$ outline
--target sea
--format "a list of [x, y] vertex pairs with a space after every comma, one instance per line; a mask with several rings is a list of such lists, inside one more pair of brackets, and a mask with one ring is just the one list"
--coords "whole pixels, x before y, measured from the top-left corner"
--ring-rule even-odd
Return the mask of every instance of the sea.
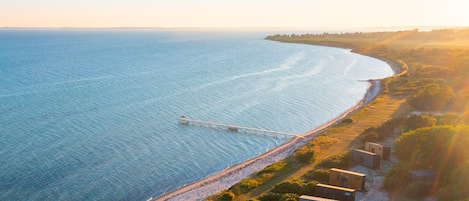
[[0, 200], [144, 200], [161, 195], [211, 175], [228, 167], [254, 157], [286, 142], [287, 138], [276, 138], [203, 127], [177, 124], [180, 116], [206, 121], [301, 134], [330, 120], [357, 104], [364, 96], [369, 86], [368, 79], [383, 78], [394, 74], [389, 65], [377, 59], [352, 53], [347, 49], [277, 42], [264, 40], [265, 36], [277, 33], [274, 31], [132, 29], [0, 29]]

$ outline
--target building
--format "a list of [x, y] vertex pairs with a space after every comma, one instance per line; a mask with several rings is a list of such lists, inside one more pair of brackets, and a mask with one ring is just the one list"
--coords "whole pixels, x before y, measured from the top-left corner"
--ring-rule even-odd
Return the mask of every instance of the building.
[[331, 185], [349, 188], [354, 189], [359, 191], [363, 191], [365, 188], [365, 179], [366, 175], [365, 174], [349, 171], [335, 168], [331, 168], [333, 169], [330, 169], [329, 178], [329, 184]]
[[356, 190], [347, 188], [329, 185], [323, 184], [317, 184], [315, 188], [315, 196], [325, 198], [334, 199], [342, 201], [355, 201], [355, 191]]
[[390, 158], [391, 152], [391, 148], [389, 147], [385, 147], [380, 144], [377, 143], [367, 142], [365, 144], [365, 151], [371, 152], [376, 154], [380, 156], [382, 160], [389, 160]]
[[371, 168], [372, 169], [376, 169], [380, 168], [380, 164], [381, 160], [380, 156], [374, 153], [357, 149], [355, 149], [352, 151], [352, 155], [354, 162], [365, 167]]
[[318, 197], [305, 195], [301, 195], [299, 198], [299, 201], [339, 201], [337, 200], [330, 199]]

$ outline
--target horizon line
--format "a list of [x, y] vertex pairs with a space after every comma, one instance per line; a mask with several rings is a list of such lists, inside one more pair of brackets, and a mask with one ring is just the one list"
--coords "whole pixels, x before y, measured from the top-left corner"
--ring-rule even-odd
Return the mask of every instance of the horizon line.
[[152, 27], [126, 26], [104, 27], [49, 27], [45, 26], [43, 27], [39, 26], [37, 27], [15, 26], [0, 26], [0, 29], [31, 29], [29, 30], [38, 29], [64, 30], [67, 29], [95, 29], [110, 30], [114, 29], [129, 30], [145, 29], [150, 30], [313, 30], [317, 31], [324, 30], [339, 30], [362, 29], [436, 29], [455, 28], [459, 29], [464, 28], [469, 28], [469, 26], [457, 26], [425, 25], [421, 26], [417, 25], [404, 25], [402, 26], [345, 26], [341, 27], [337, 26], [323, 27], [299, 27], [291, 26], [293, 27], [277, 26], [242, 26], [232, 27], [228, 26], [224, 27], [223, 26], [217, 27], [177, 27]]

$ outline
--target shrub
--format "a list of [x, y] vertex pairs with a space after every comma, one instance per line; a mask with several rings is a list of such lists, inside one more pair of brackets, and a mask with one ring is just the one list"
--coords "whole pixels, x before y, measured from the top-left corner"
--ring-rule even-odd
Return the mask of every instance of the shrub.
[[301, 193], [301, 195], [314, 195], [315, 193], [315, 188], [318, 182], [312, 181], [314, 182], [309, 182], [303, 185], [303, 189]]
[[309, 163], [315, 160], [314, 159], [315, 154], [314, 150], [308, 150], [310, 151], [300, 152], [295, 154], [295, 157], [299, 162], [304, 163]]
[[303, 176], [303, 177], [308, 180], [312, 180], [317, 181], [321, 183], [327, 183], [329, 179], [329, 170], [319, 169], [314, 169], [309, 171]]
[[233, 201], [235, 197], [235, 194], [234, 193], [230, 191], [227, 191], [223, 193], [217, 200], [218, 201]]
[[303, 189], [303, 184], [298, 181], [285, 181], [287, 182], [283, 182], [276, 185], [274, 187], [270, 192], [283, 194], [288, 193], [292, 193], [299, 194], [301, 193]]
[[255, 179], [251, 178], [246, 178], [248, 179], [244, 179], [240, 182], [232, 186], [230, 189], [233, 193], [237, 195], [249, 192], [250, 191], [260, 185], [260, 182]]
[[258, 198], [259, 200], [260, 201], [281, 201], [281, 200], [283, 196], [282, 194], [274, 193], [268, 193], [263, 195]]
[[257, 175], [260, 175], [268, 173], [273, 173], [278, 172], [284, 168], [287, 164], [285, 161], [280, 161], [275, 163], [274, 163], [264, 168], [264, 169], [257, 173]]
[[354, 123], [353, 119], [349, 118], [342, 120], [342, 123], [345, 124], [349, 124]]
[[361, 134], [360, 139], [363, 142], [377, 142], [379, 139], [378, 129], [375, 127], [371, 127], [369, 128], [368, 128]]
[[299, 195], [307, 194], [308, 195], [312, 195], [314, 194], [314, 190], [317, 183], [318, 182], [310, 182], [306, 183], [302, 180], [293, 180], [291, 181], [286, 181], [278, 184], [274, 186], [274, 187], [271, 191], [272, 193], [276, 193], [283, 194], [291, 193]]
[[345, 154], [340, 154], [332, 156], [329, 157], [320, 162], [318, 165], [319, 166], [327, 168], [345, 168], [349, 166], [351, 159], [351, 154], [349, 153]]
[[285, 194], [284, 194], [281, 199], [283, 201], [298, 201], [299, 197], [297, 194], [289, 193]]
[[436, 125], [436, 119], [429, 115], [411, 115], [407, 120], [406, 125], [406, 129], [407, 131], [412, 130], [419, 129], [417, 128], [431, 127], [435, 125]]

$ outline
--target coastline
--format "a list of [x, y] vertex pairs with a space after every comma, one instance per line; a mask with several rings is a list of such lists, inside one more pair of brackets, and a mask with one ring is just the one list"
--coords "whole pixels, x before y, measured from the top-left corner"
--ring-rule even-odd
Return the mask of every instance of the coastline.
[[230, 187], [255, 172], [260, 170], [273, 163], [283, 159], [290, 155], [295, 150], [302, 146], [324, 131], [347, 117], [364, 106], [378, 95], [381, 89], [381, 79], [377, 79], [375, 80], [367, 80], [370, 84], [367, 91], [362, 99], [353, 107], [345, 111], [340, 115], [329, 121], [321, 125], [302, 134], [303, 138], [296, 137], [283, 144], [255, 157], [230, 167], [198, 181], [184, 186], [180, 188], [156, 198], [151, 198], [147, 200], [163, 201], [164, 200], [202, 200], [210, 195], [215, 194]]

